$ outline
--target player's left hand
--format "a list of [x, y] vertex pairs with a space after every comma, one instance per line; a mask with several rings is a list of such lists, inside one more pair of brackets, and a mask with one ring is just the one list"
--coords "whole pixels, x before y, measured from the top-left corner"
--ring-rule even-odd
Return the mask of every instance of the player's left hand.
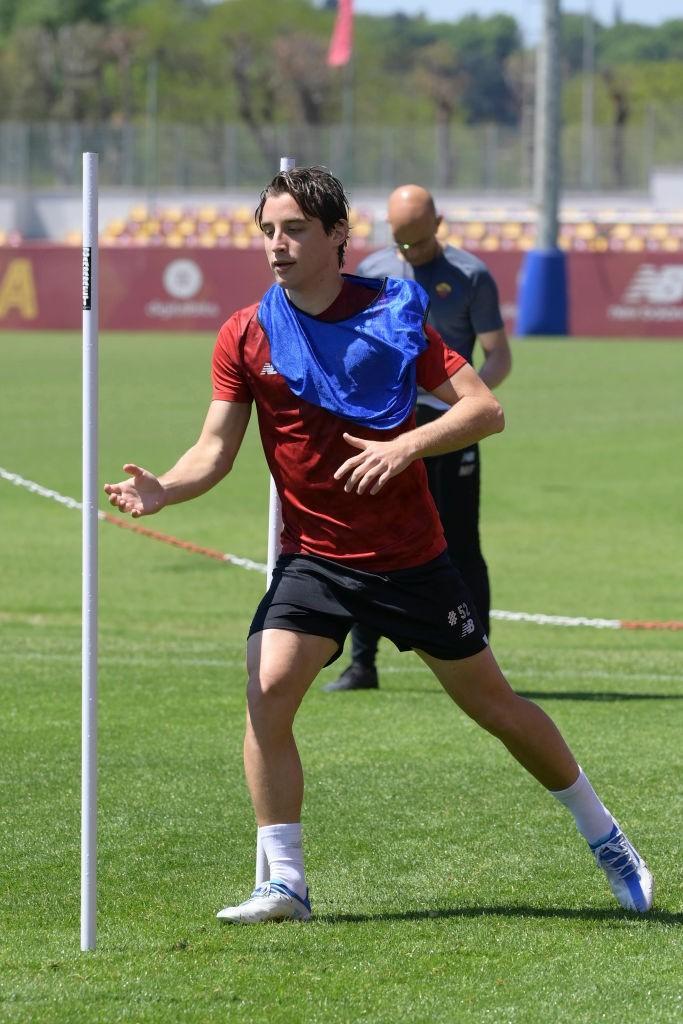
[[376, 494], [383, 488], [387, 481], [401, 472], [412, 462], [414, 457], [409, 450], [403, 435], [388, 441], [370, 440], [355, 437], [345, 432], [342, 437], [350, 446], [361, 450], [345, 461], [334, 474], [334, 480], [340, 480], [346, 476], [344, 491], [349, 492]]

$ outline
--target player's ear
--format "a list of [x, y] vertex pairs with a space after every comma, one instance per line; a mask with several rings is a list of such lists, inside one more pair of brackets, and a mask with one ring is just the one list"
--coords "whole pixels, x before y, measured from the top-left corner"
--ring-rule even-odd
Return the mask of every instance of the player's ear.
[[336, 245], [340, 245], [344, 243], [348, 237], [349, 233], [349, 222], [345, 219], [340, 219], [334, 226], [332, 230], [332, 237]]
[[435, 223], [435, 233], [437, 232], [440, 227], [443, 221], [443, 215], [438, 215], [436, 216]]

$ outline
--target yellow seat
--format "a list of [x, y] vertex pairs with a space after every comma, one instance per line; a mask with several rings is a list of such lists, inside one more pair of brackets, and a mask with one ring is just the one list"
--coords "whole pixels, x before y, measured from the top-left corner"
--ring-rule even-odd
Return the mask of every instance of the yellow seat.
[[523, 232], [522, 225], [518, 222], [506, 222], [501, 227], [501, 233], [503, 237], [507, 239], [516, 240], [520, 238]]
[[625, 241], [631, 237], [633, 232], [633, 227], [631, 224], [623, 223], [618, 223], [613, 226], [611, 233], [613, 238]]
[[465, 230], [465, 234], [468, 239], [482, 239], [486, 233], [486, 226], [481, 222], [473, 222], [466, 225]]
[[191, 217], [186, 217], [177, 224], [177, 232], [185, 238], [192, 236], [196, 233], [196, 222]]
[[585, 240], [591, 240], [595, 238], [597, 234], [596, 224], [589, 222], [583, 222], [576, 225], [575, 232], [576, 237]]

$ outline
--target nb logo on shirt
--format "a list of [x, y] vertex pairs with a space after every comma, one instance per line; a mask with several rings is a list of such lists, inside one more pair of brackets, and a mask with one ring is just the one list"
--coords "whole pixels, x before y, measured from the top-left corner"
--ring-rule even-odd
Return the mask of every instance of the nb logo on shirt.
[[263, 366], [260, 372], [260, 375], [277, 375], [278, 371], [274, 367], [271, 362], [266, 362]]

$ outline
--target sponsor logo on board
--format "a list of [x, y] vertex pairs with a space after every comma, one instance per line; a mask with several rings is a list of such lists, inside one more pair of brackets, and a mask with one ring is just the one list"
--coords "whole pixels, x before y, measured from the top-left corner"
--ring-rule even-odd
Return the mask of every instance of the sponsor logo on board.
[[150, 318], [168, 320], [184, 318], [204, 318], [215, 320], [219, 316], [220, 308], [218, 304], [201, 298], [200, 293], [204, 283], [204, 277], [201, 269], [196, 261], [186, 258], [178, 258], [170, 261], [163, 270], [162, 283], [167, 297], [153, 299], [145, 305], [145, 312]]
[[608, 315], [611, 319], [623, 321], [642, 320], [669, 322], [683, 321], [683, 263], [658, 265], [643, 263], [638, 268], [626, 287], [619, 303], [608, 306]]

